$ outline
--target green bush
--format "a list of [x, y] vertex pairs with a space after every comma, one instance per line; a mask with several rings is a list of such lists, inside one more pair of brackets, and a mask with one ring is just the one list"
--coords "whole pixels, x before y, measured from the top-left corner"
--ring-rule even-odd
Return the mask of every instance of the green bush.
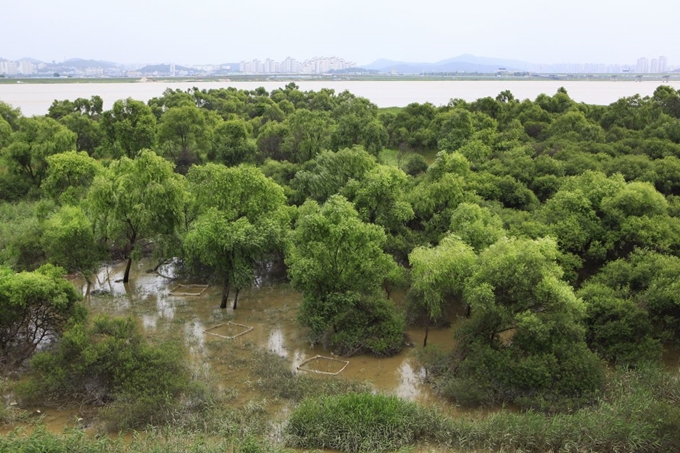
[[547, 415], [532, 411], [517, 413], [502, 411], [480, 420], [463, 418], [451, 421], [447, 436], [438, 438], [440, 442], [459, 451], [482, 450], [535, 453], [554, 452], [580, 452], [660, 453], [680, 450], [680, 376], [677, 372], [667, 373], [656, 367], [633, 370], [619, 369], [610, 376], [605, 394], [596, 405], [565, 414]]
[[346, 310], [334, 319], [334, 330], [330, 332], [327, 345], [339, 355], [352, 355], [362, 353], [368, 353], [380, 356], [391, 356], [397, 354], [402, 349], [404, 342], [405, 320], [402, 314], [398, 312], [393, 303], [380, 297], [361, 296], [353, 293], [331, 295], [343, 299], [343, 305], [352, 306], [353, 310]]
[[192, 400], [192, 392], [200, 394], [200, 389], [191, 385], [189, 372], [182, 360], [183, 352], [176, 344], [148, 345], [138, 331], [132, 319], [121, 319], [99, 316], [88, 326], [77, 324], [65, 332], [55, 351], [37, 353], [31, 362], [32, 372], [29, 380], [18, 386], [18, 394], [27, 402], [38, 401], [52, 403], [107, 405], [101, 415], [110, 422], [110, 428], [124, 429], [163, 423], [173, 419], [173, 414], [187, 408], [181, 402]]
[[352, 453], [356, 452], [393, 451], [432, 438], [441, 426], [440, 419], [435, 412], [420, 407], [414, 403], [405, 401], [393, 396], [362, 393], [352, 394], [306, 399], [292, 412], [286, 431], [288, 445], [296, 448], [313, 449], [334, 449]]
[[84, 319], [84, 309], [77, 303], [81, 298], [72, 284], [63, 278], [65, 273], [63, 269], [48, 264], [41, 267], [34, 272], [26, 272], [16, 273], [5, 267], [0, 267], [0, 371], [11, 370], [14, 366], [19, 366], [34, 353], [40, 343], [44, 345], [57, 338], [73, 319]]
[[412, 176], [416, 176], [427, 171], [428, 165], [424, 157], [418, 154], [410, 154], [406, 159], [401, 165], [401, 169], [407, 174]]
[[598, 283], [591, 283], [584, 286], [579, 293], [586, 303], [586, 315], [584, 322], [586, 329], [586, 340], [590, 348], [599, 354], [602, 358], [618, 365], [635, 365], [641, 362], [659, 362], [662, 354], [662, 346], [659, 340], [653, 337], [653, 327], [648, 312], [638, 306], [631, 300], [618, 297], [614, 289]]

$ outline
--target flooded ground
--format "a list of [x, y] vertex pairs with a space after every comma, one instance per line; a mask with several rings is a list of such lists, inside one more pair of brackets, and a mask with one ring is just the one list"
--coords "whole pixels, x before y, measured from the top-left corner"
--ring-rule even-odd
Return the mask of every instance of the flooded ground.
[[[219, 308], [221, 289], [215, 286], [193, 286], [196, 282], [173, 280], [148, 271], [154, 265], [145, 259], [133, 264], [129, 285], [122, 283], [125, 262], [102, 267], [85, 302], [92, 315], [103, 313], [115, 316], [130, 316], [136, 320], [147, 338], [157, 341], [174, 340], [184, 345], [193, 368], [214, 382], [230, 396], [229, 404], [241, 405], [265, 401], [274, 422], [283, 420], [290, 409], [287, 404], [262, 394], [255, 383], [259, 377], [253, 372], [252, 361], [256, 351], [265, 350], [282, 357], [293, 372], [311, 374], [320, 379], [328, 379], [336, 373], [339, 378], [368, 382], [374, 390], [394, 395], [426, 405], [437, 405], [441, 411], [450, 415], [471, 414], [444, 401], [423, 381], [424, 373], [415, 360], [416, 350], [421, 347], [425, 333], [423, 329], [409, 329], [408, 334], [414, 346], [405, 348], [399, 355], [388, 358], [378, 358], [370, 356], [336, 357], [319, 345], [312, 345], [296, 321], [297, 311], [302, 296], [285, 283], [266, 282], [255, 288], [241, 292], [237, 310]], [[96, 411], [89, 407], [65, 408], [34, 408], [25, 422], [16, 424], [30, 431], [38, 422], [55, 433], [68, 427], [85, 428], [90, 427]], [[453, 346], [453, 330], [449, 329], [430, 329], [427, 345]], [[666, 367], [677, 367], [680, 362], [680, 350], [674, 349], [663, 354]], [[172, 267], [165, 267], [160, 273], [172, 277]], [[8, 432], [13, 426], [0, 426], [0, 434]], [[82, 282], [74, 280], [75, 284], [85, 290]], [[488, 411], [472, 411], [477, 416]], [[404, 296], [396, 294], [397, 303]]]
[[[237, 310], [219, 308], [221, 289], [215, 286], [191, 286], [194, 282], [169, 279], [148, 270], [154, 265], [145, 259], [133, 264], [129, 284], [122, 284], [125, 263], [121, 262], [102, 267], [91, 288], [91, 295], [84, 301], [92, 315], [130, 316], [137, 320], [145, 336], [156, 341], [175, 340], [183, 343], [193, 367], [208, 375], [233, 396], [233, 404], [246, 404], [250, 401], [266, 399], [252, 383], [256, 378], [249, 363], [255, 350], [265, 350], [284, 358], [293, 372], [311, 374], [323, 380], [336, 373], [340, 378], [369, 382], [376, 391], [392, 394], [427, 405], [443, 403], [423, 381], [423, 371], [416, 365], [414, 357], [416, 347], [408, 347], [399, 355], [388, 358], [378, 358], [370, 356], [336, 357], [319, 345], [312, 345], [296, 321], [297, 311], [302, 296], [285, 283], [266, 282], [255, 288], [240, 292]], [[87, 426], [92, 411], [88, 408], [40, 408], [33, 421], [39, 419], [51, 431], [60, 432], [66, 427]], [[430, 329], [428, 345], [452, 346], [452, 329]], [[413, 343], [420, 347], [425, 333], [420, 329], [410, 329], [408, 333]], [[286, 412], [288, 408], [271, 401], [270, 413]], [[162, 275], [173, 277], [172, 267], [161, 268]], [[85, 285], [77, 278], [74, 282], [85, 293]], [[456, 409], [448, 406], [446, 412]]]
[[[191, 284], [192, 282], [174, 281], [146, 271], [151, 266], [147, 261], [134, 264], [131, 280], [127, 286], [120, 282], [124, 269], [123, 263], [106, 267], [99, 274], [96, 289], [109, 291], [109, 296], [94, 295], [90, 298], [89, 309], [94, 313], [105, 313], [118, 316], [132, 316], [140, 322], [146, 335], [164, 339], [182, 339], [193, 361], [215, 368], [220, 368], [220, 353], [214, 349], [232, 342], [242, 344], [251, 343], [256, 347], [272, 352], [286, 359], [295, 373], [301, 363], [316, 356], [331, 356], [321, 345], [311, 346], [296, 320], [298, 306], [301, 302], [301, 295], [285, 283], [273, 283], [241, 292], [237, 310], [219, 308], [221, 288], [210, 286], [199, 295], [186, 297], [187, 290], [173, 291], [180, 284]], [[350, 362], [340, 375], [344, 378], [370, 381], [376, 390], [424, 403], [439, 400], [420, 379], [420, 371], [413, 361], [414, 348], [406, 348], [401, 354], [390, 358], [379, 358], [363, 355], [342, 359]], [[449, 329], [430, 331], [428, 344], [452, 345], [453, 332]], [[424, 330], [412, 329], [407, 332], [416, 344], [422, 343]]]

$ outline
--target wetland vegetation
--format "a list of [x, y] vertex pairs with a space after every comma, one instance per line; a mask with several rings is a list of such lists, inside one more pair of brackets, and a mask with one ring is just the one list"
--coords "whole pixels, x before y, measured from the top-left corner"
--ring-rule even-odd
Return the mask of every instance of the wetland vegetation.
[[[45, 117], [28, 117], [0, 102], [0, 360], [3, 399], [0, 405], [0, 451], [268, 451], [329, 448], [352, 452], [410, 449], [472, 451], [575, 451], [658, 452], [680, 450], [680, 375], [677, 357], [680, 323], [680, 92], [661, 85], [650, 98], [624, 98], [606, 107], [575, 103], [564, 90], [520, 102], [508, 91], [470, 103], [455, 99], [441, 108], [426, 103], [382, 111], [366, 99], [330, 90], [303, 92], [293, 83], [280, 90], [170, 90], [146, 103], [126, 98], [105, 111], [100, 98], [55, 101]], [[337, 377], [297, 369], [318, 355], [350, 363]]]

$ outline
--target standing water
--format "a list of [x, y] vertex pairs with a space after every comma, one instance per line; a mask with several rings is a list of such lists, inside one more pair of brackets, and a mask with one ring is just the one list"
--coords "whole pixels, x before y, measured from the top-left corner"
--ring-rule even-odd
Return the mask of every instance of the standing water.
[[[144, 336], [153, 341], [178, 341], [184, 344], [192, 368], [201, 370], [234, 398], [229, 404], [245, 405], [252, 401], [269, 401], [269, 411], [275, 419], [280, 419], [289, 409], [260, 391], [253, 383], [260, 378], [253, 369], [255, 355], [262, 350], [283, 357], [292, 373], [308, 373], [318, 379], [334, 379], [330, 376], [303, 370], [315, 368], [314, 362], [298, 370], [299, 365], [317, 356], [330, 357], [347, 366], [338, 374], [338, 378], [368, 383], [374, 390], [430, 405], [444, 403], [424, 381], [424, 373], [414, 358], [415, 348], [408, 347], [394, 357], [384, 358], [362, 355], [350, 357], [336, 357], [319, 345], [311, 345], [296, 319], [298, 307], [302, 300], [301, 295], [285, 283], [268, 283], [241, 292], [237, 309], [220, 309], [221, 287], [188, 287], [192, 283], [166, 278], [173, 275], [172, 268], [163, 270], [164, 277], [148, 270], [154, 266], [149, 260], [142, 260], [132, 265], [130, 283], [122, 284], [125, 262], [103, 266], [93, 280], [90, 296], [84, 301], [91, 315], [104, 314], [120, 317], [131, 317], [136, 320]], [[66, 409], [34, 408], [40, 411], [45, 426], [51, 431], [60, 432], [67, 426], [79, 426], [79, 420], [91, 418], [92, 413], [85, 408]], [[453, 335], [451, 329], [430, 330], [428, 343], [452, 347]], [[412, 329], [407, 332], [413, 343], [421, 347], [424, 330]], [[74, 280], [75, 284], [86, 290], [82, 281]], [[448, 406], [447, 412], [456, 409]]]

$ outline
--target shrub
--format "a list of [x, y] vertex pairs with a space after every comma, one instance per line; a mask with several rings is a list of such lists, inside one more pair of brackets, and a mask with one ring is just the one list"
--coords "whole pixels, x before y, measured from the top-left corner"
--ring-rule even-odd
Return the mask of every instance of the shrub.
[[111, 428], [124, 429], [162, 423], [172, 419], [175, 412], [183, 408], [182, 399], [192, 400], [192, 391], [199, 394], [201, 389], [191, 385], [189, 372], [181, 359], [183, 353], [176, 344], [166, 343], [155, 346], [147, 344], [137, 330], [132, 319], [121, 319], [99, 316], [88, 326], [77, 324], [65, 332], [55, 351], [39, 353], [31, 360], [32, 374], [28, 381], [18, 386], [18, 392], [25, 401], [41, 401], [57, 403], [82, 403], [108, 406], [101, 414], [112, 423]]
[[367, 352], [379, 356], [392, 356], [400, 351], [404, 343], [405, 320], [402, 314], [398, 312], [391, 302], [382, 298], [363, 297], [355, 294], [343, 294], [339, 297], [355, 299], [348, 303], [354, 310], [342, 312], [335, 320], [335, 330], [330, 334], [328, 345], [337, 353], [341, 355], [352, 355]]
[[72, 284], [62, 278], [65, 273], [63, 269], [50, 265], [45, 265], [34, 272], [13, 273], [10, 269], [0, 267], [0, 364], [5, 364], [7, 369], [14, 365], [18, 365], [30, 357], [39, 345], [45, 346], [48, 342], [59, 337], [72, 317], [82, 318], [82, 311], [76, 303], [80, 298]]
[[313, 449], [336, 449], [346, 452], [392, 451], [433, 437], [441, 425], [440, 419], [434, 411], [423, 409], [414, 403], [405, 401], [393, 396], [362, 393], [357, 394], [351, 393], [345, 395], [306, 399], [292, 413], [286, 431], [289, 445], [296, 448]]
[[407, 174], [412, 176], [416, 176], [427, 171], [428, 165], [424, 157], [418, 154], [410, 154], [406, 159], [401, 166], [401, 169]]
[[586, 303], [586, 315], [584, 322], [586, 329], [586, 340], [590, 348], [599, 354], [602, 358], [618, 365], [635, 365], [641, 362], [660, 362], [662, 351], [662, 344], [653, 337], [653, 328], [649, 315], [646, 310], [637, 306], [632, 300], [620, 298], [613, 289], [599, 283], [591, 283], [584, 286], [579, 293]]

